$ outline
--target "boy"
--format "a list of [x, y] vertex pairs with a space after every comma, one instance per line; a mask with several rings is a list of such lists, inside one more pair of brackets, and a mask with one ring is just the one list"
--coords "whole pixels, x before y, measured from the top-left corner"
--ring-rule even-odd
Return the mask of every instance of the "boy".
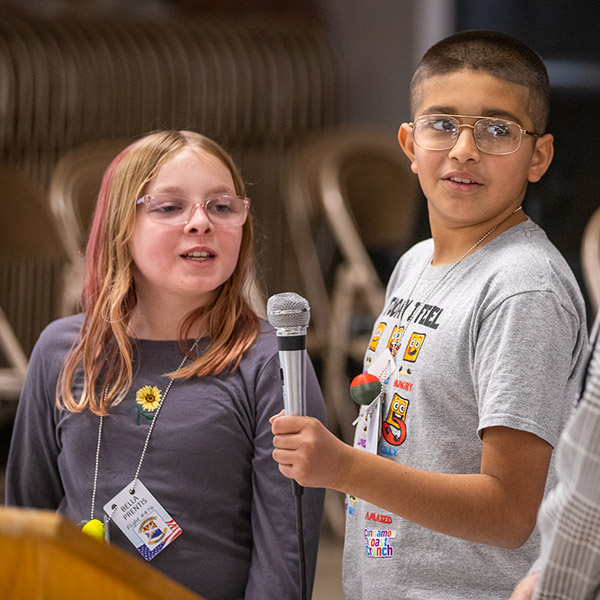
[[551, 455], [579, 384], [583, 350], [587, 341], [584, 303], [572, 272], [541, 229], [528, 219], [521, 208], [528, 182], [541, 179], [553, 157], [553, 137], [546, 133], [549, 87], [546, 70], [539, 56], [520, 41], [496, 32], [463, 32], [441, 41], [426, 52], [411, 82], [412, 122], [401, 125], [398, 137], [427, 198], [432, 238], [416, 245], [400, 259], [389, 282], [384, 310], [375, 325], [373, 340], [365, 354], [365, 369], [383, 382], [382, 392], [370, 405], [361, 407], [353, 448], [338, 440], [316, 421], [305, 417], [278, 416], [272, 419], [276, 460], [282, 473], [303, 485], [332, 488], [348, 494], [343, 581], [346, 598], [506, 599], [535, 554], [536, 540], [530, 537], [544, 492]]

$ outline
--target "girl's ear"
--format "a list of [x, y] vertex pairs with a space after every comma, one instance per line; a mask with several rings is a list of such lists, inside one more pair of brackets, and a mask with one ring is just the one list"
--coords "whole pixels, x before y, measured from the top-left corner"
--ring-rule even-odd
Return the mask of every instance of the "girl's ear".
[[401, 147], [405, 154], [409, 158], [411, 165], [411, 169], [414, 173], [418, 173], [415, 157], [413, 133], [412, 127], [407, 123], [403, 123], [400, 127], [398, 133], [398, 140]]
[[536, 140], [536, 144], [531, 159], [528, 172], [528, 182], [536, 182], [540, 180], [550, 165], [553, 157], [554, 151], [553, 143], [554, 137], [550, 134], [545, 134]]

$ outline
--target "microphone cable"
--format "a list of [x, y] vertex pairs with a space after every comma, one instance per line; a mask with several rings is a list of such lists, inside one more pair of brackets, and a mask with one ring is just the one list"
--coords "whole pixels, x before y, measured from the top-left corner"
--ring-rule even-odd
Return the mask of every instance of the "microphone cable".
[[303, 527], [303, 522], [302, 499], [304, 488], [294, 480], [291, 480], [295, 501], [297, 538], [298, 542], [299, 572], [301, 592], [301, 600], [307, 600], [306, 572], [306, 564]]

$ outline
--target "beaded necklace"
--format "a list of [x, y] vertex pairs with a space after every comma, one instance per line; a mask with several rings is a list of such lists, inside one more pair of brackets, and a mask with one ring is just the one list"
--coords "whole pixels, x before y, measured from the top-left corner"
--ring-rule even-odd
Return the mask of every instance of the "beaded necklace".
[[[447, 278], [469, 254], [470, 254], [487, 238], [511, 217], [519, 211], [523, 209], [521, 205], [502, 221], [493, 227], [465, 252], [460, 257], [443, 275], [428, 292], [422, 304], [426, 304], [433, 294]], [[423, 266], [401, 310], [399, 318], [399, 324], [401, 322], [415, 290], [423, 274], [433, 259], [433, 253]], [[399, 347], [404, 336], [404, 333], [412, 320], [413, 313], [409, 316], [405, 328], [399, 328], [399, 332], [395, 334], [394, 338], [391, 342], [392, 353], [395, 355]]]
[[[108, 529], [107, 525], [111, 518], [112, 514], [104, 517], [104, 524], [94, 517], [100, 456], [100, 452], [103, 424], [104, 419], [102, 415], [99, 418], [98, 434], [95, 459], [93, 482], [91, 504], [90, 519], [83, 523], [82, 530], [90, 534], [94, 537], [103, 538], [108, 542]], [[154, 414], [148, 430], [133, 481], [132, 486], [129, 492], [133, 494], [145, 456], [153, 429], [161, 409], [174, 381], [174, 378], [170, 378], [164, 393], [161, 398]], [[190, 354], [194, 352], [202, 336], [199, 336], [190, 349], [189, 353], [185, 355], [175, 372], [175, 375], [182, 369]], [[105, 401], [108, 393], [108, 385], [104, 388], [103, 401]]]

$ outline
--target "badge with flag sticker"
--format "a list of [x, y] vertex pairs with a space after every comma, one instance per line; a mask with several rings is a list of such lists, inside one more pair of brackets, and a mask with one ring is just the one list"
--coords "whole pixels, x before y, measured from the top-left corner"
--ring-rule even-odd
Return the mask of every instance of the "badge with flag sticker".
[[151, 560], [177, 538], [183, 532], [179, 526], [165, 510], [143, 484], [140, 480], [134, 480], [103, 506], [105, 511], [147, 561]]

